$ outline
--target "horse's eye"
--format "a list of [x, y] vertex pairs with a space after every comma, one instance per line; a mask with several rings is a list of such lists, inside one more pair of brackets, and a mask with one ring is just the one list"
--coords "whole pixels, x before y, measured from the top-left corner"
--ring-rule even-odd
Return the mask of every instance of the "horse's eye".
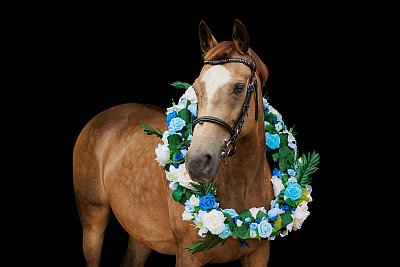
[[239, 94], [243, 92], [244, 90], [244, 84], [240, 83], [238, 83], [234, 85], [234, 92], [237, 94]]

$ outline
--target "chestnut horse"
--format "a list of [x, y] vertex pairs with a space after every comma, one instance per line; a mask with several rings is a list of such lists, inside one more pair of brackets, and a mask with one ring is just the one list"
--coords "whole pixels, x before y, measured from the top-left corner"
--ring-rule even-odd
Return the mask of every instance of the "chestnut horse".
[[[269, 241], [248, 240], [249, 247], [239, 246], [238, 241], [229, 237], [223, 245], [218, 245], [206, 251], [190, 255], [186, 248], [197, 242], [199, 236], [191, 223], [182, 220], [183, 206], [173, 200], [163, 168], [156, 161], [155, 149], [160, 141], [156, 135], [148, 136], [140, 126], [145, 123], [162, 131], [166, 130], [166, 113], [147, 105], [131, 103], [113, 107], [98, 114], [84, 127], [76, 141], [73, 154], [73, 177], [77, 207], [83, 229], [83, 250], [88, 267], [99, 266], [103, 239], [111, 211], [129, 235], [128, 247], [121, 266], [144, 266], [147, 258], [152, 250], [165, 254], [176, 255], [176, 266], [181, 267], [202, 266], [208, 263], [222, 263], [240, 259], [242, 266], [268, 266], [270, 246]], [[195, 123], [191, 145], [186, 155], [186, 167], [192, 180], [206, 182], [214, 179], [221, 207], [232, 208], [239, 211], [253, 207], [268, 207], [274, 197], [271, 182], [271, 172], [266, 157], [265, 137], [263, 115], [262, 90], [269, 75], [266, 66], [249, 46], [249, 36], [245, 27], [239, 20], [234, 20], [232, 41], [217, 42], [207, 25], [201, 20], [199, 27], [200, 46], [206, 63], [193, 84], [198, 101], [198, 112], [199, 123]], [[247, 94], [251, 82], [253, 86], [254, 94]]]

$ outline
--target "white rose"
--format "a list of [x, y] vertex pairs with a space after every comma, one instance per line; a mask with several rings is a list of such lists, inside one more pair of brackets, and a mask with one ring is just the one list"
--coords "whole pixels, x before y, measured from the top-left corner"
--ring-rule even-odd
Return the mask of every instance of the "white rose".
[[250, 209], [249, 210], [253, 218], [256, 219], [258, 211], [260, 211], [260, 210], [265, 213], [267, 213], [266, 209], [264, 207], [258, 208], [254, 207]]
[[195, 183], [190, 177], [185, 167], [185, 164], [181, 164], [178, 169], [178, 181], [180, 185], [189, 189], [193, 190], [195, 188], [189, 183]]
[[277, 176], [273, 176], [271, 180], [271, 181], [273, 185], [274, 195], [276, 198], [279, 194], [281, 190], [285, 188], [283, 184], [281, 179], [276, 177]]
[[168, 131], [164, 131], [163, 135], [162, 140], [164, 144], [164, 145], [168, 145], [168, 140], [169, 132]]
[[167, 145], [164, 145], [158, 144], [158, 146], [155, 150], [157, 156], [156, 159], [160, 166], [164, 166], [169, 162], [170, 158], [170, 151]]
[[198, 199], [193, 193], [189, 199], [190, 204], [194, 206], [194, 207], [199, 206], [200, 201], [199, 197]]
[[300, 229], [305, 219], [309, 216], [310, 212], [308, 210], [307, 202], [303, 201], [297, 207], [293, 214], [293, 230], [297, 230]]
[[171, 182], [178, 182], [178, 169], [176, 169], [172, 164], [170, 167], [170, 171], [165, 171], [167, 180]]
[[282, 130], [283, 127], [281, 122], [279, 122], [274, 125], [276, 130], [277, 132], [278, 130], [278, 132]]
[[296, 178], [292, 176], [292, 177], [289, 178], [287, 182], [297, 183], [297, 179]]
[[192, 104], [196, 104], [197, 102], [197, 96], [194, 90], [193, 86], [190, 86], [185, 92], [182, 96], [181, 98], [183, 98], [189, 100]]
[[274, 108], [270, 105], [269, 106], [269, 110], [272, 114], [276, 115], [278, 121], [282, 121], [282, 115]]
[[217, 235], [221, 233], [225, 228], [225, 223], [224, 225], [225, 217], [221, 211], [218, 211], [214, 209], [204, 215], [203, 220], [203, 222], [205, 226], [212, 234]]
[[311, 202], [313, 200], [311, 196], [312, 188], [310, 185], [305, 185], [305, 189], [310, 193], [306, 196], [309, 198], [309, 202]]
[[188, 212], [185, 210], [184, 211], [182, 214], [182, 220], [184, 220], [189, 221], [194, 219], [194, 217], [192, 213]]

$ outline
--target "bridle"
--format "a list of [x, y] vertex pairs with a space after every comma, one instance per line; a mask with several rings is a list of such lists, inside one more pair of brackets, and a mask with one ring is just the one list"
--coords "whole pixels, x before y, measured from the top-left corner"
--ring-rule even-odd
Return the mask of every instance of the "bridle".
[[221, 154], [221, 157], [224, 158], [232, 156], [236, 150], [236, 142], [241, 130], [244, 123], [244, 118], [248, 111], [250, 104], [251, 99], [251, 95], [255, 92], [255, 101], [256, 105], [255, 114], [255, 121], [259, 120], [258, 119], [258, 97], [257, 88], [256, 69], [255, 65], [251, 62], [242, 58], [231, 58], [227, 59], [217, 60], [212, 60], [204, 61], [204, 64], [216, 65], [234, 62], [245, 64], [247, 66], [251, 69], [251, 75], [249, 79], [247, 88], [246, 97], [244, 102], [242, 106], [241, 112], [233, 127], [223, 120], [213, 116], [201, 116], [197, 118], [193, 121], [193, 130], [197, 123], [201, 124], [204, 122], [209, 122], [218, 124], [224, 127], [228, 130], [231, 135], [230, 139], [228, 140], [225, 139], [225, 146]]

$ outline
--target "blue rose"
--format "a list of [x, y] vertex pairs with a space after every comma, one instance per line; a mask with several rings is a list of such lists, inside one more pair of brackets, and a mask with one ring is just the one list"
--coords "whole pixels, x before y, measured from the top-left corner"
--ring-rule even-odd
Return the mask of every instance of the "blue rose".
[[203, 210], [208, 211], [214, 208], [216, 201], [215, 197], [211, 194], [204, 195], [206, 196], [201, 197], [200, 202], [200, 208]]
[[224, 213], [229, 214], [231, 218], [235, 218], [239, 216], [234, 209], [230, 208], [229, 209], [225, 209], [221, 211]]
[[197, 116], [197, 104], [193, 104], [192, 103], [186, 108], [194, 115], [192, 116]]
[[258, 228], [258, 224], [256, 223], [250, 223], [250, 230], [256, 230]]
[[181, 153], [177, 154], [173, 154], [175, 155], [173, 157], [174, 161], [178, 161], [182, 159], [184, 155]]
[[258, 231], [260, 236], [264, 238], [266, 238], [270, 236], [272, 232], [272, 228], [271, 224], [267, 221], [263, 220], [265, 221], [261, 221], [259, 225], [258, 223]]
[[288, 169], [288, 171], [287, 171], [290, 176], [295, 176], [296, 174], [295, 170], [293, 169]]
[[284, 192], [287, 197], [292, 200], [296, 200], [300, 198], [302, 194], [302, 190], [301, 186], [297, 183], [288, 183], [288, 187], [284, 190], [286, 191]]
[[229, 225], [225, 224], [225, 226], [224, 230], [220, 233], [218, 235], [220, 238], [225, 239], [231, 235], [232, 233], [232, 232], [229, 227]]
[[166, 121], [166, 125], [169, 126], [171, 119], [175, 118], [177, 117], [177, 113], [178, 112], [174, 111], [168, 114], [167, 115]]
[[179, 131], [183, 129], [183, 128], [186, 124], [186, 123], [182, 118], [176, 117], [174, 118], [172, 118], [168, 127], [169, 127], [169, 134], [174, 134]]
[[185, 210], [188, 212], [193, 212], [195, 211], [195, 207], [191, 204], [189, 200], [188, 199], [185, 203]]
[[271, 134], [267, 132], [265, 135], [266, 139], [266, 143], [267, 147], [273, 150], [279, 148], [280, 144], [280, 138], [278, 134]]
[[278, 168], [274, 168], [274, 170], [272, 172], [272, 176], [276, 176], [281, 178], [282, 177], [284, 176], [284, 172], [283, 172], [279, 169]]

